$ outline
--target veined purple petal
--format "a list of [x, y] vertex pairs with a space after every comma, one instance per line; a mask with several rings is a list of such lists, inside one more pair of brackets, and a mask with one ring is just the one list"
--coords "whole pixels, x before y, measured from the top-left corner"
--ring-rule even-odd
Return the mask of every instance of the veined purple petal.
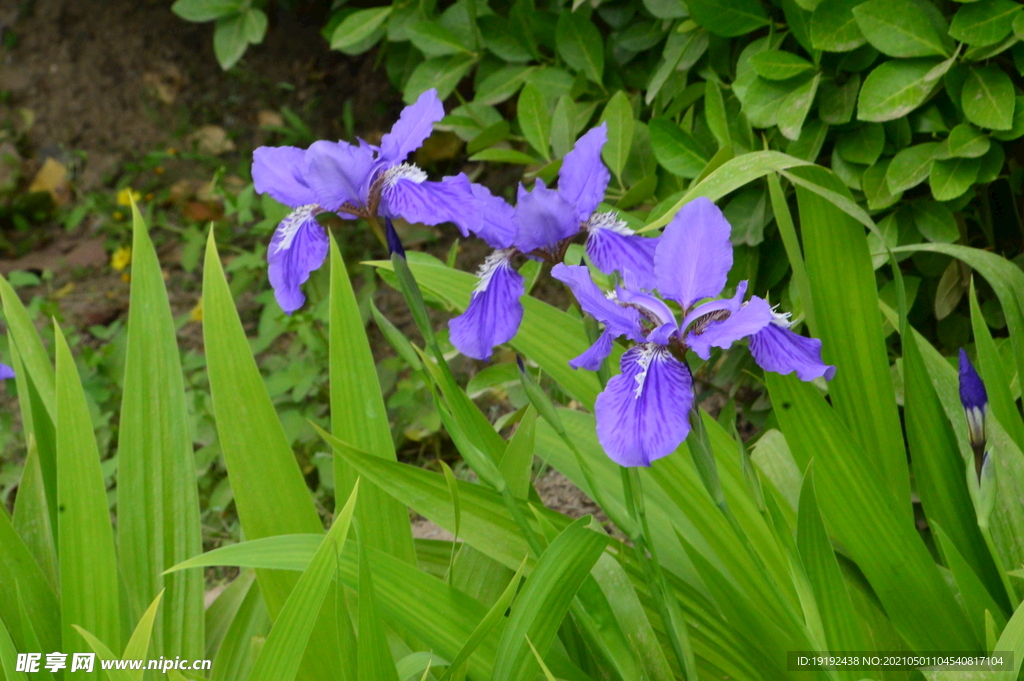
[[304, 305], [305, 297], [301, 290], [301, 284], [308, 280], [310, 273], [320, 267], [328, 254], [329, 242], [325, 231], [315, 218], [316, 206], [303, 206], [289, 214], [278, 226], [271, 240], [268, 250], [268, 278], [274, 290], [276, 300], [284, 311], [289, 314]]
[[597, 398], [595, 405], [598, 438], [607, 455], [622, 466], [650, 466], [651, 462], [672, 453], [685, 439], [690, 430], [688, 416], [694, 397], [690, 372], [686, 366], [674, 358], [664, 347], [651, 343], [645, 343], [632, 348], [622, 356], [620, 364], [622, 372], [610, 380], [605, 389]]
[[307, 169], [307, 179], [317, 199], [317, 203], [327, 211], [338, 211], [345, 202], [357, 206], [365, 206], [369, 187], [376, 163], [372, 149], [367, 145], [356, 146], [343, 142], [318, 141], [313, 144], [306, 153]]
[[317, 197], [309, 186], [305, 177], [306, 169], [305, 150], [293, 146], [271, 147], [264, 146], [256, 149], [253, 153], [252, 175], [256, 193], [268, 193], [277, 201], [293, 209], [303, 205], [317, 203]]
[[507, 342], [515, 336], [523, 317], [523, 307], [519, 300], [524, 293], [524, 281], [522, 276], [510, 266], [511, 251], [495, 251], [484, 263], [479, 270], [480, 281], [473, 293], [469, 304], [465, 312], [449, 321], [450, 341], [463, 355], [482, 360], [489, 360], [495, 346]]
[[836, 371], [836, 367], [824, 364], [821, 358], [821, 343], [819, 339], [803, 337], [776, 322], [767, 325], [750, 338], [750, 350], [757, 364], [764, 370], [782, 374], [796, 373], [801, 380], [809, 381], [822, 376], [831, 381]]
[[757, 333], [774, 321], [774, 315], [769, 304], [763, 299], [753, 295], [748, 302], [729, 314], [725, 319], [709, 321], [706, 325], [699, 322], [686, 337], [687, 344], [698, 356], [705, 360], [709, 359], [711, 347], [727, 348], [737, 341]]
[[581, 227], [574, 205], [569, 202], [556, 191], [548, 189], [541, 180], [537, 180], [533, 190], [529, 192], [520, 184], [514, 218], [516, 229], [515, 246], [526, 253], [543, 248], [549, 249], [554, 247], [558, 242], [577, 233]]
[[733, 250], [729, 240], [731, 228], [720, 209], [707, 198], [700, 197], [685, 205], [666, 227], [655, 253], [655, 273], [659, 292], [662, 296], [679, 302], [685, 309], [701, 298], [717, 297], [725, 286], [733, 261]]
[[592, 281], [588, 268], [584, 266], [571, 266], [560, 263], [552, 267], [552, 276], [569, 286], [583, 310], [594, 317], [597, 321], [604, 324], [613, 337], [624, 335], [638, 342], [643, 340], [642, 330], [639, 313], [635, 309], [621, 306], [606, 297]]
[[601, 202], [610, 179], [610, 173], [603, 163], [601, 157], [601, 151], [607, 140], [607, 122], [590, 130], [577, 141], [573, 149], [564, 158], [559, 174], [558, 191], [561, 196], [576, 206], [578, 221], [585, 222]]
[[478, 203], [472, 192], [468, 178], [463, 174], [443, 178], [441, 182], [425, 181], [426, 173], [415, 166], [404, 164], [388, 170], [384, 182], [379, 212], [382, 216], [392, 218], [400, 217], [410, 222], [434, 225], [452, 221], [466, 237], [470, 230], [479, 224]]
[[633, 275], [635, 287], [650, 290], [656, 288], [656, 279], [654, 275], [654, 256], [660, 237], [649, 238], [637, 235], [612, 213], [594, 213], [586, 223], [588, 234], [586, 245], [587, 255], [597, 268], [607, 274], [617, 271], [621, 273], [628, 271]]
[[598, 371], [604, 361], [611, 353], [615, 335], [609, 328], [605, 328], [597, 339], [588, 350], [577, 357], [569, 361], [569, 365], [574, 369], [579, 369], [581, 368], [592, 371]]
[[469, 227], [471, 231], [493, 248], [502, 249], [511, 247], [515, 237], [516, 229], [514, 221], [515, 210], [505, 199], [493, 195], [487, 187], [471, 182], [470, 188], [478, 203], [479, 222], [474, 226]]
[[404, 108], [390, 132], [382, 137], [380, 147], [381, 158], [389, 164], [403, 162], [408, 155], [420, 147], [425, 139], [432, 133], [434, 123], [444, 118], [444, 110], [436, 90], [432, 88], [422, 93], [414, 103]]
[[0, 380], [10, 379], [15, 377], [15, 372], [10, 366], [0, 363]]

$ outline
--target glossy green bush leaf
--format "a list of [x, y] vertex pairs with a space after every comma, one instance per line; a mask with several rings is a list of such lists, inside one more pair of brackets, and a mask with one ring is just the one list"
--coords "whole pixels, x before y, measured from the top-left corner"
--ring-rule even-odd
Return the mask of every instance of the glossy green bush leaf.
[[946, 52], [940, 36], [924, 10], [912, 0], [869, 0], [853, 8], [853, 14], [862, 33], [871, 45], [886, 55], [903, 58], [912, 57], [945, 56]]
[[864, 0], [823, 0], [813, 11], [810, 23], [810, 34], [812, 43], [816, 49], [834, 52], [848, 52], [866, 43], [852, 10]]
[[633, 108], [626, 93], [620, 90], [613, 95], [606, 106], [600, 120], [608, 124], [608, 140], [602, 150], [602, 157], [614, 175], [620, 179], [631, 149], [633, 142], [635, 123]]
[[818, 110], [818, 114], [822, 121], [834, 125], [839, 125], [847, 123], [852, 119], [856, 105], [861, 82], [860, 74], [851, 74], [841, 86], [831, 79], [824, 79], [821, 84], [821, 93]]
[[1012, 128], [1015, 104], [1015, 91], [1011, 80], [1005, 72], [994, 66], [971, 67], [963, 87], [961, 98], [964, 113], [969, 120], [980, 127], [998, 130], [1008, 130]]
[[521, 91], [517, 104], [517, 117], [520, 128], [530, 145], [547, 160], [551, 159], [549, 144], [552, 126], [551, 117], [544, 96], [534, 84], [527, 84]]
[[769, 128], [777, 124], [779, 112], [785, 100], [795, 89], [795, 83], [784, 81], [771, 81], [757, 76], [746, 91], [744, 103], [744, 112], [753, 126], [764, 128]]
[[176, 0], [171, 8], [174, 13], [187, 21], [198, 22], [212, 21], [226, 15], [238, 12], [245, 6], [244, 0]]
[[949, 61], [941, 62], [930, 59], [889, 60], [874, 69], [869, 75], [862, 86], [858, 100], [858, 120], [881, 122], [896, 119], [906, 115], [922, 104], [931, 94], [950, 65]]
[[785, 80], [813, 70], [815, 66], [803, 58], [789, 52], [778, 50], [767, 50], [754, 55], [750, 59], [750, 64], [758, 75], [769, 80]]
[[558, 55], [571, 67], [596, 83], [602, 83], [604, 69], [604, 48], [601, 35], [588, 16], [581, 12], [564, 11], [559, 15], [555, 32]]
[[660, 165], [673, 174], [686, 178], [695, 178], [702, 172], [708, 161], [703, 150], [693, 137], [673, 121], [665, 119], [653, 119], [649, 124], [649, 131], [655, 155]]
[[953, 18], [949, 31], [952, 37], [973, 46], [983, 46], [997, 43], [1011, 32], [1015, 17], [1022, 9], [1020, 4], [1009, 0], [982, 0], [962, 5]]
[[443, 56], [471, 51], [473, 46], [465, 43], [459, 34], [446, 28], [438, 22], [430, 21], [416, 22], [409, 27], [409, 40], [428, 58]]
[[941, 144], [936, 142], [926, 142], [900, 150], [893, 159], [886, 172], [886, 178], [890, 192], [899, 192], [916, 186], [925, 180], [929, 175], [934, 158], [940, 152]]
[[694, 20], [714, 34], [725, 37], [732, 37], [742, 35], [768, 24], [768, 18], [762, 5], [756, 0], [688, 0], [687, 5]]
[[782, 135], [791, 140], [799, 139], [803, 124], [815, 99], [817, 88], [821, 78], [820, 74], [815, 74], [815, 76], [802, 85], [791, 91], [781, 103], [777, 118], [777, 124]]
[[984, 156], [988, 151], [991, 145], [989, 138], [968, 124], [959, 124], [951, 130], [946, 142], [946, 151], [950, 156], [957, 157], [974, 158]]
[[932, 242], [945, 243], [953, 243], [960, 238], [960, 232], [954, 215], [947, 207], [935, 201], [924, 199], [911, 203], [911, 209], [915, 225], [922, 236]]
[[933, 197], [939, 201], [946, 201], [954, 199], [962, 195], [972, 186], [976, 179], [980, 168], [980, 160], [975, 158], [953, 158], [953, 159], [933, 161], [929, 177], [929, 181]]
[[490, 74], [478, 85], [475, 102], [485, 105], [496, 105], [514, 96], [527, 81], [530, 75], [535, 71], [535, 67], [519, 65], [509, 65], [501, 68]]
[[887, 159], [878, 162], [865, 171], [862, 178], [862, 187], [870, 210], [882, 210], [891, 206], [902, 198], [902, 193], [891, 194], [885, 178], [891, 161]]
[[436, 88], [441, 99], [447, 98], [459, 82], [475, 63], [475, 56], [466, 54], [456, 54], [448, 57], [440, 57], [421, 62], [411, 73], [403, 91], [403, 101], [410, 104], [416, 100], [420, 94], [429, 89]]
[[859, 126], [850, 132], [839, 135], [836, 141], [836, 150], [848, 162], [869, 166], [875, 163], [881, 154], [885, 143], [885, 135], [883, 125], [876, 123], [867, 123]]
[[332, 34], [330, 42], [331, 49], [344, 51], [360, 44], [381, 28], [392, 12], [392, 6], [359, 10], [346, 17], [337, 27]]

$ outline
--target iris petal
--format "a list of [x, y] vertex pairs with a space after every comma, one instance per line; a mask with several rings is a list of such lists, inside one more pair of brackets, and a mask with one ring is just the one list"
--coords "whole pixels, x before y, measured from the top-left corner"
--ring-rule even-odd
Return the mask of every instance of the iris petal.
[[302, 306], [306, 298], [301, 290], [301, 285], [308, 280], [310, 273], [320, 267], [327, 256], [329, 243], [325, 230], [315, 219], [313, 207], [305, 206], [289, 215], [280, 223], [271, 240], [268, 250], [268, 277], [274, 290], [276, 300], [284, 311], [289, 314]]
[[758, 365], [764, 370], [782, 374], [796, 373], [801, 380], [809, 381], [822, 376], [831, 381], [836, 371], [836, 367], [824, 364], [821, 358], [822, 342], [818, 339], [801, 336], [776, 323], [770, 323], [750, 338], [750, 351]]
[[590, 130], [577, 141], [573, 149], [564, 158], [559, 174], [558, 191], [561, 196], [576, 206], [578, 221], [582, 222], [587, 220], [603, 199], [605, 191], [610, 180], [610, 173], [601, 160], [601, 151], [607, 140], [607, 122]]
[[315, 195], [307, 183], [305, 176], [306, 167], [305, 150], [292, 146], [272, 147], [263, 146], [256, 149], [253, 153], [252, 175], [256, 192], [261, 194], [268, 193], [277, 201], [292, 208], [317, 202]]
[[534, 189], [528, 193], [520, 184], [514, 218], [517, 232], [514, 245], [526, 253], [542, 248], [551, 249], [560, 241], [577, 233], [581, 225], [574, 206], [554, 190], [547, 189], [541, 180], [537, 180]]
[[754, 295], [751, 300], [734, 311], [725, 319], [708, 323], [706, 327], [692, 331], [686, 338], [687, 345], [702, 359], [709, 360], [711, 347], [727, 348], [737, 341], [757, 333], [773, 321], [774, 315], [768, 302]]
[[725, 286], [733, 261], [733, 250], [729, 239], [731, 228], [721, 211], [709, 199], [701, 197], [685, 205], [666, 227], [655, 253], [655, 273], [659, 292], [662, 296], [679, 302], [685, 309], [701, 298], [717, 297]]
[[612, 229], [591, 225], [586, 244], [587, 255], [596, 267], [606, 274], [610, 274], [614, 271], [623, 272], [630, 271], [638, 288], [649, 290], [656, 287], [656, 280], [654, 274], [654, 257], [660, 237], [650, 238], [633, 234], [628, 228]]
[[479, 184], [473, 183], [469, 186], [478, 203], [479, 220], [477, 224], [470, 227], [471, 231], [493, 248], [498, 249], [508, 248], [512, 245], [516, 231], [514, 220], [515, 209], [502, 198], [492, 195], [488, 188]]
[[393, 219], [400, 217], [410, 222], [434, 225], [449, 222], [456, 224], [463, 236], [467, 236], [470, 229], [479, 225], [479, 211], [467, 177], [463, 174], [443, 178], [441, 182], [418, 181], [403, 176], [384, 183], [380, 208], [380, 215]]
[[317, 198], [316, 202], [327, 211], [337, 211], [346, 202], [360, 207], [366, 204], [370, 181], [377, 164], [372, 149], [367, 145], [356, 146], [343, 142], [318, 141], [313, 144], [306, 153], [307, 169], [307, 179]]
[[598, 371], [604, 361], [611, 353], [615, 334], [608, 328], [606, 328], [588, 350], [577, 357], [569, 361], [569, 365], [574, 369], [578, 369], [582, 368], [592, 371]]
[[524, 281], [522, 276], [510, 266], [508, 253], [498, 251], [488, 258], [480, 272], [481, 280], [473, 294], [465, 312], [449, 321], [450, 341], [462, 354], [475, 359], [489, 360], [495, 346], [509, 341], [515, 336], [523, 317], [523, 307], [519, 300], [524, 293]]
[[444, 118], [444, 110], [436, 90], [432, 88], [421, 94], [413, 104], [405, 107], [389, 133], [382, 136], [380, 147], [381, 158], [390, 165], [404, 161], [408, 155], [420, 147], [425, 139], [432, 133], [434, 123]]
[[623, 467], [650, 466], [651, 462], [672, 453], [685, 439], [690, 430], [688, 416], [693, 400], [692, 378], [687, 367], [676, 359], [664, 348], [656, 344], [649, 343], [636, 346], [622, 356], [620, 364], [622, 373], [612, 378], [597, 399], [595, 405], [598, 438], [607, 455]]
[[638, 342], [643, 340], [642, 330], [639, 313], [635, 309], [622, 306], [607, 298], [593, 282], [586, 266], [570, 266], [560, 263], [552, 267], [552, 276], [569, 286], [583, 310], [594, 317], [597, 321], [606, 325], [608, 331], [615, 337], [624, 335]]
[[13, 370], [10, 366], [0, 363], [0, 380], [14, 378], [15, 374]]

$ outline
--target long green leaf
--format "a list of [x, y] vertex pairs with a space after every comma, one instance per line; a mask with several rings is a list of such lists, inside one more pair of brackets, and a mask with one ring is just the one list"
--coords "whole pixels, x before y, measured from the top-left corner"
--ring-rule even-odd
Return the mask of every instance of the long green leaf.
[[[94, 652], [100, 661], [113, 661], [121, 659], [102, 640], [84, 628], [75, 625], [74, 629]], [[105, 671], [108, 681], [132, 681], [132, 676], [125, 670], [120, 670], [115, 667]], [[78, 676], [83, 675], [79, 672]]]
[[[359, 628], [357, 646], [358, 669], [360, 678], [384, 681], [399, 681], [397, 672], [387, 639], [382, 619], [378, 608], [368, 554], [369, 547], [359, 540], [359, 596], [358, 600], [359, 614]], [[357, 536], [361, 537], [362, 533], [357, 531]]]
[[26, 673], [16, 671], [18, 650], [15, 645], [10, 633], [1, 617], [0, 619], [0, 670], [5, 676], [6, 681], [28, 681], [28, 677]]
[[[63, 334], [55, 323], [56, 359], [58, 535], [63, 651], [81, 650], [82, 639], [73, 626], [81, 626], [118, 651], [121, 645], [119, 591], [117, 559], [99, 453], [87, 404], [75, 363]], [[84, 673], [77, 672], [67, 677], [80, 678]]]
[[766, 373], [767, 383], [783, 432], [798, 463], [803, 469], [814, 458], [816, 483], [820, 488], [819, 503], [825, 522], [866, 576], [896, 628], [916, 650], [973, 650], [981, 648], [915, 528], [913, 519], [893, 508], [892, 491], [878, 480], [878, 471], [866, 457], [858, 455], [856, 441], [850, 431], [814, 388], [795, 377]]
[[21, 619], [18, 606], [19, 599], [23, 597], [33, 606], [32, 616], [35, 621], [34, 628], [40, 632], [41, 642], [50, 650], [59, 650], [61, 641], [60, 606], [55, 587], [47, 578], [5, 513], [0, 513], [0, 617], [6, 622], [16, 643], [24, 644], [21, 628], [17, 624]]
[[979, 640], [984, 640], [986, 636], [985, 629], [986, 612], [988, 611], [999, 631], [1005, 626], [1006, 620], [1003, 610], [996, 602], [969, 564], [964, 559], [939, 524], [933, 522], [931, 526], [946, 562], [956, 582], [964, 608]]
[[160, 654], [198, 659], [204, 649], [203, 572], [196, 570], [162, 577], [162, 570], [202, 551], [202, 545], [194, 458], [175, 328], [160, 264], [138, 207], [133, 205], [133, 234], [131, 295], [128, 322], [124, 385], [118, 444], [118, 524], [119, 563], [129, 598], [132, 620], [161, 592], [165, 592], [162, 615], [153, 628], [154, 651]]
[[526, 638], [532, 640], [542, 657], [549, 648], [575, 594], [606, 546], [608, 537], [589, 528], [590, 518], [585, 516], [563, 530], [541, 555], [518, 600], [504, 631], [496, 654], [493, 678], [511, 681], [525, 681], [534, 677], [539, 669]]
[[[126, 660], [148, 658], [157, 611], [161, 603], [164, 592], [160, 591], [139, 620], [133, 633], [125, 647], [122, 659]], [[130, 670], [129, 674], [133, 681], [142, 681], [144, 670]]]
[[[860, 456], [867, 457], [881, 473], [878, 477], [888, 488], [892, 509], [908, 520], [911, 515], [909, 476], [899, 418], [878, 307], [875, 276], [863, 228], [825, 199], [801, 186], [797, 193], [807, 269], [824, 360], [837, 366], [836, 376], [829, 384], [830, 396], [838, 414], [846, 423], [859, 445]], [[801, 175], [839, 193], [846, 191], [835, 175], [801, 168]]]
[[[253, 539], [281, 534], [321, 533], [323, 529], [307, 488], [252, 354], [228, 287], [211, 230], [205, 257], [203, 289], [204, 335], [210, 383], [220, 441], [242, 527], [247, 537]], [[313, 632], [299, 678], [314, 680], [325, 678], [338, 668], [335, 619], [332, 611]], [[258, 570], [257, 579], [271, 619], [276, 618], [297, 580], [296, 575]]]
[[[386, 409], [382, 398], [373, 357], [347, 271], [336, 244], [331, 237], [330, 252], [330, 398], [332, 431], [341, 439], [383, 459], [396, 460]], [[415, 556], [407, 510], [373, 484], [364, 482], [355, 516], [366, 530], [367, 541], [373, 546], [392, 553], [410, 562], [414, 562]], [[341, 457], [334, 456], [336, 498], [346, 498], [355, 484], [356, 474]]]
[[318, 614], [335, 571], [337, 556], [343, 548], [358, 497], [359, 483], [358, 478], [346, 503], [339, 512], [331, 529], [323, 539], [316, 553], [296, 585], [278, 616], [249, 676], [249, 681], [293, 681], [301, 663], [306, 645], [316, 623]]
[[970, 309], [980, 373], [985, 384], [988, 397], [988, 408], [996, 417], [1020, 448], [1024, 448], [1024, 423], [1019, 409], [1010, 390], [1009, 379], [1013, 374], [1004, 365], [1002, 356], [996, 347], [990, 331], [977, 300], [976, 290], [972, 279], [969, 292]]
[[[217, 597], [206, 609], [206, 658], [211, 659], [216, 653], [255, 579], [255, 572], [251, 570], [243, 570]], [[309, 535], [314, 538], [318, 535]]]
[[58, 584], [56, 548], [48, 508], [36, 438], [29, 433], [26, 457], [16, 499], [13, 520], [14, 528], [22, 538], [46, 576], [51, 586], [56, 590]]
[[[263, 640], [271, 628], [271, 622], [258, 583], [254, 580], [248, 588], [242, 601], [235, 613], [214, 658], [210, 677], [212, 681], [246, 681], [255, 659], [252, 643], [255, 640]], [[313, 548], [309, 554], [310, 558], [317, 548]]]

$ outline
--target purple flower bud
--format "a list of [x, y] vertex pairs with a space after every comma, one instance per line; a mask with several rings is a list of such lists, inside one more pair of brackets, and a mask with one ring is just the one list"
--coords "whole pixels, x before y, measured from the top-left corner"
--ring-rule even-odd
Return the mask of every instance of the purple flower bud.
[[983, 448], [986, 440], [985, 433], [985, 415], [988, 402], [987, 393], [983, 382], [970, 360], [965, 350], [961, 348], [959, 354], [959, 389], [961, 401], [967, 420], [972, 448]]
[[389, 253], [393, 255], [397, 254], [399, 256], [404, 259], [406, 258], [404, 248], [397, 233], [394, 228], [392, 222], [389, 218], [385, 218], [386, 233], [386, 237]]
[[0, 380], [14, 378], [15, 374], [12, 368], [0, 362]]

